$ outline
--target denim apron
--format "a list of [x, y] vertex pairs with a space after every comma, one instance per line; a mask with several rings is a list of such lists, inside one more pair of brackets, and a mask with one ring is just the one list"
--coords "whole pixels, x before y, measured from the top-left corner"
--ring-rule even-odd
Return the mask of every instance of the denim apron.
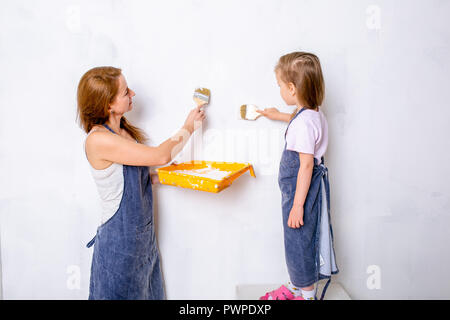
[[[298, 287], [308, 287], [322, 279], [328, 279], [322, 292], [321, 301], [324, 296], [331, 280], [331, 275], [339, 272], [336, 263], [334, 251], [330, 212], [328, 169], [324, 165], [323, 156], [320, 165], [315, 157], [314, 164], [310, 185], [304, 205], [304, 214], [303, 219], [304, 225], [297, 229], [288, 227], [288, 218], [293, 205], [296, 190], [298, 173], [300, 166], [299, 152], [286, 150], [286, 141], [280, 164], [278, 181], [282, 196], [282, 208], [285, 254], [286, 263], [291, 282]], [[289, 127], [293, 120], [306, 109], [302, 108], [289, 123], [285, 133], [285, 138]], [[322, 199], [325, 194], [327, 199]]]
[[[89, 300], [114, 300], [131, 299], [136, 300], [165, 299], [159, 255], [154, 228], [152, 207], [153, 201], [151, 183], [148, 167], [123, 165], [124, 185], [123, 195], [118, 209], [112, 217], [98, 228], [95, 237], [86, 245], [89, 249], [95, 242], [91, 268], [89, 295]], [[110, 127], [104, 124], [107, 129], [115, 133]]]

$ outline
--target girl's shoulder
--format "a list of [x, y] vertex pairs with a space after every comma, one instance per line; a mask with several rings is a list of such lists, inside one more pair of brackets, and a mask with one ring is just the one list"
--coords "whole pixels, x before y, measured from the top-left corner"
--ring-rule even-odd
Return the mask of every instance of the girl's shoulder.
[[318, 112], [311, 110], [307, 109], [303, 111], [292, 121], [294, 122], [298, 125], [308, 125], [315, 120], [320, 116]]
[[291, 124], [293, 132], [297, 132], [300, 135], [302, 135], [313, 132], [315, 135], [327, 129], [328, 125], [325, 116], [321, 110], [317, 111], [306, 109], [294, 119]]
[[324, 115], [320, 107], [318, 111], [310, 109], [306, 109], [298, 115], [301, 116], [304, 118], [315, 118], [319, 117], [324, 116]]
[[303, 122], [307, 125], [317, 125], [327, 120], [324, 113], [320, 109], [317, 111], [307, 109], [302, 112], [297, 118], [300, 118], [299, 122]]

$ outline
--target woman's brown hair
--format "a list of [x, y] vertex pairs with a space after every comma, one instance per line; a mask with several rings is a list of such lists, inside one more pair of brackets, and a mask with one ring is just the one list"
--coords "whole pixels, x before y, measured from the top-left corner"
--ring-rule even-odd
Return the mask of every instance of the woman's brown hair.
[[[89, 133], [92, 128], [96, 125], [103, 125], [108, 121], [110, 113], [109, 106], [114, 100], [119, 88], [119, 78], [121, 74], [121, 69], [112, 67], [96, 67], [86, 72], [82, 77], [78, 85], [77, 98], [77, 118], [80, 124], [86, 133]], [[121, 117], [120, 127], [124, 129], [136, 140], [140, 143], [144, 143], [147, 139], [145, 133], [140, 129], [130, 124], [125, 117]]]
[[[323, 101], [325, 92], [325, 85], [320, 62], [318, 57], [312, 53], [302, 52], [292, 52], [281, 57], [278, 62], [275, 68], [275, 72], [279, 72], [280, 79], [287, 83], [293, 83], [296, 89], [298, 102], [307, 109], [315, 109], [320, 107]], [[298, 110], [295, 110], [291, 117], [292, 118]]]

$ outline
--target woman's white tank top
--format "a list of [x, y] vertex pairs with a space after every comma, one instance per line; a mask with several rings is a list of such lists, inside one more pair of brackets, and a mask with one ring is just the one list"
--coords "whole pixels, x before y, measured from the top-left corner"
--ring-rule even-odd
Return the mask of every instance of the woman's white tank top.
[[[93, 168], [89, 161], [88, 161], [92, 176], [93, 176], [101, 201], [102, 212], [100, 225], [109, 220], [119, 208], [123, 193], [124, 185], [123, 164], [113, 163], [108, 167], [100, 170]], [[93, 131], [91, 130], [86, 137], [86, 139]], [[84, 147], [85, 149], [85, 142]]]

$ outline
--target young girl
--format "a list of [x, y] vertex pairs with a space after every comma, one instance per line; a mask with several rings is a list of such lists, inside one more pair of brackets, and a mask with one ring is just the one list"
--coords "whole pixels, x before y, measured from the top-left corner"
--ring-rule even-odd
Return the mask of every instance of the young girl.
[[145, 146], [145, 134], [138, 128], [130, 124], [123, 115], [133, 108], [134, 91], [130, 89], [120, 69], [109, 67], [98, 67], [90, 70], [83, 75], [78, 86], [78, 117], [82, 127], [88, 135], [85, 142], [85, 151], [102, 203], [103, 210], [101, 222], [95, 237], [87, 244], [88, 248], [95, 243], [91, 267], [89, 299], [165, 299], [165, 294], [153, 222], [153, 199], [149, 166], [167, 164], [176, 154], [175, 147], [180, 150], [194, 130], [205, 117], [202, 108], [195, 108], [189, 114], [182, 129], [174, 136], [155, 147]]
[[327, 171], [323, 157], [326, 151], [328, 142], [328, 125], [324, 115], [320, 109], [324, 96], [324, 82], [320, 62], [314, 54], [302, 52], [293, 52], [280, 58], [275, 70], [281, 96], [287, 105], [297, 105], [296, 110], [291, 114], [282, 113], [273, 107], [259, 112], [270, 119], [289, 122], [285, 135], [285, 145], [280, 164], [278, 180], [282, 195], [282, 207], [284, 234], [285, 256], [290, 279], [288, 283], [260, 298], [262, 300], [314, 300], [316, 296], [314, 284], [321, 279], [329, 279], [322, 293], [322, 300], [332, 275], [338, 273], [334, 255], [333, 238], [329, 212], [329, 185]]

